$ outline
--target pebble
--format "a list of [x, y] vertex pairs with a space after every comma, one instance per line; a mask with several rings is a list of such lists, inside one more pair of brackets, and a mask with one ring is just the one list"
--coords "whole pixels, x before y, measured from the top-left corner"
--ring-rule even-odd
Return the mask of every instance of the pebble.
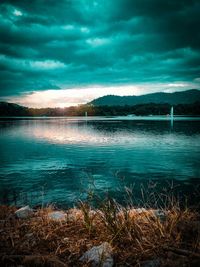
[[112, 256], [112, 249], [111, 245], [107, 242], [105, 242], [101, 244], [102, 245], [92, 247], [91, 249], [84, 253], [82, 257], [81, 256], [80, 261], [89, 262], [92, 264], [92, 267], [102, 266], [103, 267], [112, 267], [114, 263]]
[[24, 206], [26, 207], [23, 207], [17, 210], [15, 213], [16, 216], [21, 219], [25, 219], [30, 218], [33, 214], [33, 210], [28, 206]]

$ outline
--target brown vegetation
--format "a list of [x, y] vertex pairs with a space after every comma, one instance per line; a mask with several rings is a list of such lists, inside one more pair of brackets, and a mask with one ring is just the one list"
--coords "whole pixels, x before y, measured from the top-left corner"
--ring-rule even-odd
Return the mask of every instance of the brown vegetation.
[[50, 207], [36, 210], [33, 216], [27, 219], [17, 219], [14, 215], [16, 207], [0, 206], [1, 240], [0, 244], [1, 252], [0, 266], [17, 266], [21, 265], [26, 266], [88, 266], [83, 264], [79, 260], [83, 253], [93, 246], [98, 245], [105, 241], [110, 243], [113, 248], [113, 254], [115, 266], [145, 266], [145, 262], [152, 260], [160, 260], [160, 266], [198, 266], [200, 262], [200, 231], [199, 214], [195, 211], [186, 209], [182, 210], [175, 208], [167, 211], [163, 211], [166, 216], [162, 218], [156, 215], [154, 210], [135, 209], [130, 207], [124, 208], [113, 201], [108, 201], [97, 210], [92, 210], [88, 204], [80, 203], [79, 209], [71, 209], [66, 212], [66, 219], [60, 220], [52, 220], [47, 215], [54, 209]]

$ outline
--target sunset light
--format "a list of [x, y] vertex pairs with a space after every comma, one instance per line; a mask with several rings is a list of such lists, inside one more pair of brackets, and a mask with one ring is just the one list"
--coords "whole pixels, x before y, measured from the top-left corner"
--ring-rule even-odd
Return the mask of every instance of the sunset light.
[[33, 266], [64, 267], [87, 266], [118, 267], [189, 267], [200, 266], [200, 87], [200, 0], [0, 0], [0, 209], [0, 267], [24, 267]]

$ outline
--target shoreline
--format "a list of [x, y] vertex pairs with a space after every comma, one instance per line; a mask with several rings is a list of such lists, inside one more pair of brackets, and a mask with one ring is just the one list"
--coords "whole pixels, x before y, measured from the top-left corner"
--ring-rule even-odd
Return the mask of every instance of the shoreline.
[[[144, 120], [157, 121], [155, 120], [162, 121], [171, 121], [171, 119], [170, 115], [133, 115], [135, 116], [129, 115], [111, 115], [105, 116], [91, 115], [83, 116], [85, 115], [79, 116], [75, 116], [77, 115], [71, 116], [64, 115], [62, 116], [0, 116], [0, 120], [5, 120], [14, 119], [18, 120], [29, 119], [56, 119], [61, 119], [78, 120], [76, 119], [85, 120], [94, 120], [92, 119], [101, 120], [135, 120], [135, 121], [140, 120]], [[174, 115], [172, 120], [178, 121], [189, 120], [193, 119], [199, 121], [200, 119], [200, 115]]]
[[185, 209], [181, 210], [175, 206], [170, 209], [162, 210], [128, 207], [123, 207], [112, 201], [108, 201], [103, 206], [98, 209], [93, 209], [86, 203], [81, 202], [78, 208], [63, 210], [58, 210], [50, 206], [46, 208], [41, 208], [34, 210], [27, 206], [17, 210], [17, 207], [0, 206], [1, 240], [1, 266], [64, 266], [101, 266], [99, 265], [94, 265], [94, 258], [89, 258], [90, 254], [96, 255], [96, 259], [98, 262], [97, 250], [106, 255], [102, 266], [161, 266], [165, 267], [176, 266], [197, 266], [200, 262], [200, 216], [197, 210]]

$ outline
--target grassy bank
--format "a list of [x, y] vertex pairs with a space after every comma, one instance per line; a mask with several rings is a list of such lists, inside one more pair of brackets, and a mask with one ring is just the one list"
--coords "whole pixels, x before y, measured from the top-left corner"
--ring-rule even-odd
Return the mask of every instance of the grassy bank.
[[16, 207], [0, 206], [1, 240], [1, 262], [0, 266], [68, 266], [90, 266], [90, 263], [86, 263], [80, 262], [80, 258], [87, 250], [104, 242], [108, 242], [112, 248], [112, 256], [114, 260], [114, 266], [199, 266], [200, 260], [200, 219], [199, 214], [196, 210], [186, 209], [181, 210], [177, 207], [173, 207], [168, 210], [136, 209], [132, 207], [123, 207], [111, 200], [106, 202], [98, 209], [93, 210], [87, 203], [80, 203], [78, 208], [61, 211], [64, 217], [60, 219], [54, 219], [49, 216], [56, 209], [49, 207], [35, 210], [31, 217], [24, 219], [20, 219], [15, 216]]

